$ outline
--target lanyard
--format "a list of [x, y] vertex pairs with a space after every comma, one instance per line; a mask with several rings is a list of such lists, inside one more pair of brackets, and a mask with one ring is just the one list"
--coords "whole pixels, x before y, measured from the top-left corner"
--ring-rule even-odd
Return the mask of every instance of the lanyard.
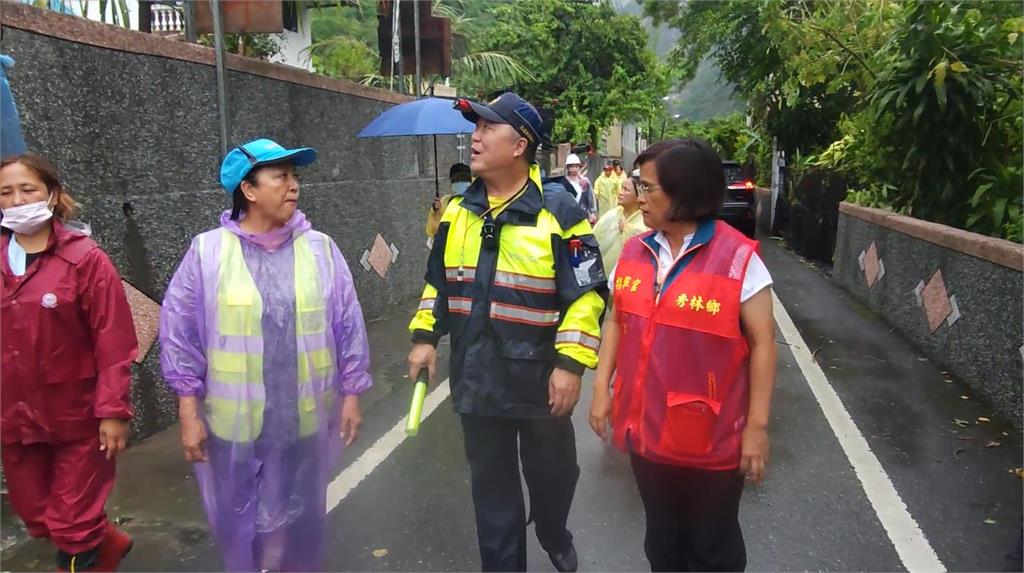
[[[479, 216], [479, 221], [483, 222], [489, 217], [491, 213], [497, 211], [499, 214], [504, 207], [514, 202], [524, 195], [529, 186], [529, 178], [522, 189], [510, 198], [497, 205], [490, 207]], [[457, 281], [461, 282], [464, 275], [464, 268], [466, 239], [469, 231], [477, 221], [470, 221], [466, 223], [461, 243], [460, 261], [457, 276]], [[457, 223], [462, 214], [461, 210], [457, 216]]]

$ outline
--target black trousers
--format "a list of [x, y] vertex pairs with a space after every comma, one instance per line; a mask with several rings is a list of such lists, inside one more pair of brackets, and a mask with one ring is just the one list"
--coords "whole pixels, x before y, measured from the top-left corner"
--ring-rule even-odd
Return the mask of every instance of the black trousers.
[[632, 468], [644, 505], [646, 517], [645, 551], [652, 571], [744, 571], [746, 564], [746, 550], [738, 519], [738, 508], [745, 478], [735, 470], [707, 470], [656, 463], [631, 453]]
[[[461, 416], [467, 460], [470, 470], [478, 539], [483, 571], [526, 571], [526, 526], [529, 520], [535, 522], [537, 538], [547, 552], [560, 552], [572, 543], [572, 534], [565, 528], [579, 473], [576, 455], [574, 430], [569, 417], [540, 419], [511, 419], [466, 415]], [[528, 489], [530, 502], [530, 520], [526, 515], [520, 477], [520, 460]]]

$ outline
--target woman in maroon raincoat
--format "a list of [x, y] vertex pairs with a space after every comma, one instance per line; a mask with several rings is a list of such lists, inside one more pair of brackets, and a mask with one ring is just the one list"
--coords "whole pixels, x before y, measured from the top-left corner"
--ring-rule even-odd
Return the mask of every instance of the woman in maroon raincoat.
[[50, 539], [57, 546], [57, 567], [62, 570], [89, 571], [114, 571], [131, 546], [131, 539], [108, 521], [103, 507], [114, 484], [115, 456], [126, 448], [132, 414], [130, 393], [131, 363], [137, 355], [137, 343], [130, 310], [117, 270], [96, 243], [68, 220], [76, 205], [62, 187], [55, 167], [44, 158], [27, 154], [4, 159], [0, 165], [0, 207], [2, 292], [0, 296], [0, 430], [2, 461], [12, 506], [32, 536]]

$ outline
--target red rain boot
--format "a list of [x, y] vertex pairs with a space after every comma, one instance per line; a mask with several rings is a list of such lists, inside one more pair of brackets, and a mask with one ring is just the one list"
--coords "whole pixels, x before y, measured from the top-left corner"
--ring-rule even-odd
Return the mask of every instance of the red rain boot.
[[108, 526], [104, 540], [100, 546], [98, 555], [94, 566], [89, 571], [104, 572], [115, 572], [123, 558], [131, 551], [133, 543], [130, 537], [115, 526], [112, 522], [108, 522]]

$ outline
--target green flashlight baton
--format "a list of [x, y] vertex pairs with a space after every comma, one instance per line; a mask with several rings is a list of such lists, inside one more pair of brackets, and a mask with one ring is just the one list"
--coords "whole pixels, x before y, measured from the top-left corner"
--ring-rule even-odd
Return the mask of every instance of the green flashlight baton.
[[429, 381], [429, 373], [428, 369], [424, 368], [419, 371], [416, 379], [405, 431], [408, 436], [416, 436], [419, 430], [424, 403], [427, 392]]

